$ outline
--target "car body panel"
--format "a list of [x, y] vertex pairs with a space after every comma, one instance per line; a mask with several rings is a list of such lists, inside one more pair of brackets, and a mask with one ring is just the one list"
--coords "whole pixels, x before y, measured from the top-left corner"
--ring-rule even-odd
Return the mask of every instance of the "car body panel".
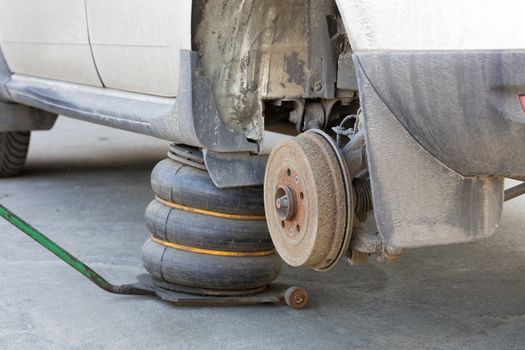
[[468, 50], [464, 51], [380, 51], [358, 53], [355, 57], [377, 94], [388, 107], [392, 114], [425, 149], [447, 166], [465, 176], [512, 176], [525, 174], [525, 115], [518, 96], [525, 94], [525, 50]]
[[14, 74], [4, 85], [10, 97], [10, 101], [55, 113], [113, 127], [136, 132], [200, 148], [218, 152], [243, 152], [258, 153], [259, 145], [246, 139], [243, 135], [228, 128], [221, 119], [214, 100], [210, 80], [202, 74], [202, 67], [198, 53], [194, 51], [182, 50], [180, 56], [181, 81], [177, 98], [168, 98], [121, 91], [107, 88], [93, 87]]
[[355, 52], [378, 50], [412, 51], [417, 50], [494, 50], [521, 49], [525, 48], [525, 30], [523, 30], [523, 13], [525, 13], [525, 2], [518, 0], [494, 1], [460, 0], [444, 0], [438, 1], [426, 0], [336, 0], [347, 30], [352, 47]]
[[145, 0], [86, 0], [88, 16], [90, 38], [95, 61], [102, 80], [105, 86], [110, 88], [156, 95], [173, 97], [177, 95], [179, 76], [179, 62], [180, 50], [191, 50], [191, 22], [192, 0], [157, 0], [153, 1]]
[[11, 72], [95, 86], [102, 85], [97, 73], [90, 50], [86, 19], [85, 4], [83, 0], [0, 0], [0, 45]]

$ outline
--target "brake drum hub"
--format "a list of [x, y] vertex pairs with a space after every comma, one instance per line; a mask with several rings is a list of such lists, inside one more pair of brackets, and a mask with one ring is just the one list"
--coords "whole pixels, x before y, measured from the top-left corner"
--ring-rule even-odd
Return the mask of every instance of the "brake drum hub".
[[282, 141], [274, 147], [268, 162], [265, 179], [265, 207], [269, 229], [275, 246], [281, 256], [290, 266], [305, 266], [318, 270], [326, 270], [333, 266], [348, 248], [353, 216], [350, 185], [343, 158], [329, 136], [319, 131], [307, 131], [294, 139]]

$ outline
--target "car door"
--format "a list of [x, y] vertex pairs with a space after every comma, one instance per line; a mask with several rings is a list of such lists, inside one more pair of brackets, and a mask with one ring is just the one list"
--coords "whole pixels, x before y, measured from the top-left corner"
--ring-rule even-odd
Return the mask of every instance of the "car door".
[[101, 82], [98, 76], [91, 53], [87, 28], [85, 5], [84, 0], [0, 0], [0, 46], [11, 71], [20, 74], [66, 81], [95, 86], [101, 86]]
[[86, 0], [90, 37], [95, 61], [102, 80], [105, 86], [110, 88], [156, 95], [174, 97], [178, 90], [179, 59], [180, 49], [191, 49], [191, 18], [192, 0]]

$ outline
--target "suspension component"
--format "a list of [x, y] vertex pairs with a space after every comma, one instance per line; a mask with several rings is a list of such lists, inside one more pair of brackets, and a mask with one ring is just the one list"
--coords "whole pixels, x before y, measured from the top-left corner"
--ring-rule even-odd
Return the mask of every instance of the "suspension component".
[[369, 177], [368, 172], [362, 176], [354, 178], [352, 183], [355, 193], [355, 197], [357, 198], [355, 206], [355, 214], [360, 218], [364, 218], [365, 215], [373, 209], [372, 193], [371, 190]]

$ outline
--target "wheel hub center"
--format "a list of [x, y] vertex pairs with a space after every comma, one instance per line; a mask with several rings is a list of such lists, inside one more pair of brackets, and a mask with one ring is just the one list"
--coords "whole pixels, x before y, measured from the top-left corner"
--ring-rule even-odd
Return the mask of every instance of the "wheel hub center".
[[297, 242], [301, 240], [305, 231], [306, 203], [304, 183], [300, 177], [299, 172], [291, 167], [284, 166], [278, 173], [278, 178], [273, 195], [273, 207], [277, 219], [279, 220], [282, 234], [291, 242]]
[[291, 187], [285, 185], [278, 187], [275, 193], [275, 197], [276, 199], [275, 203], [276, 209], [278, 215], [281, 220], [289, 220], [295, 215], [296, 211], [296, 197], [295, 193]]

